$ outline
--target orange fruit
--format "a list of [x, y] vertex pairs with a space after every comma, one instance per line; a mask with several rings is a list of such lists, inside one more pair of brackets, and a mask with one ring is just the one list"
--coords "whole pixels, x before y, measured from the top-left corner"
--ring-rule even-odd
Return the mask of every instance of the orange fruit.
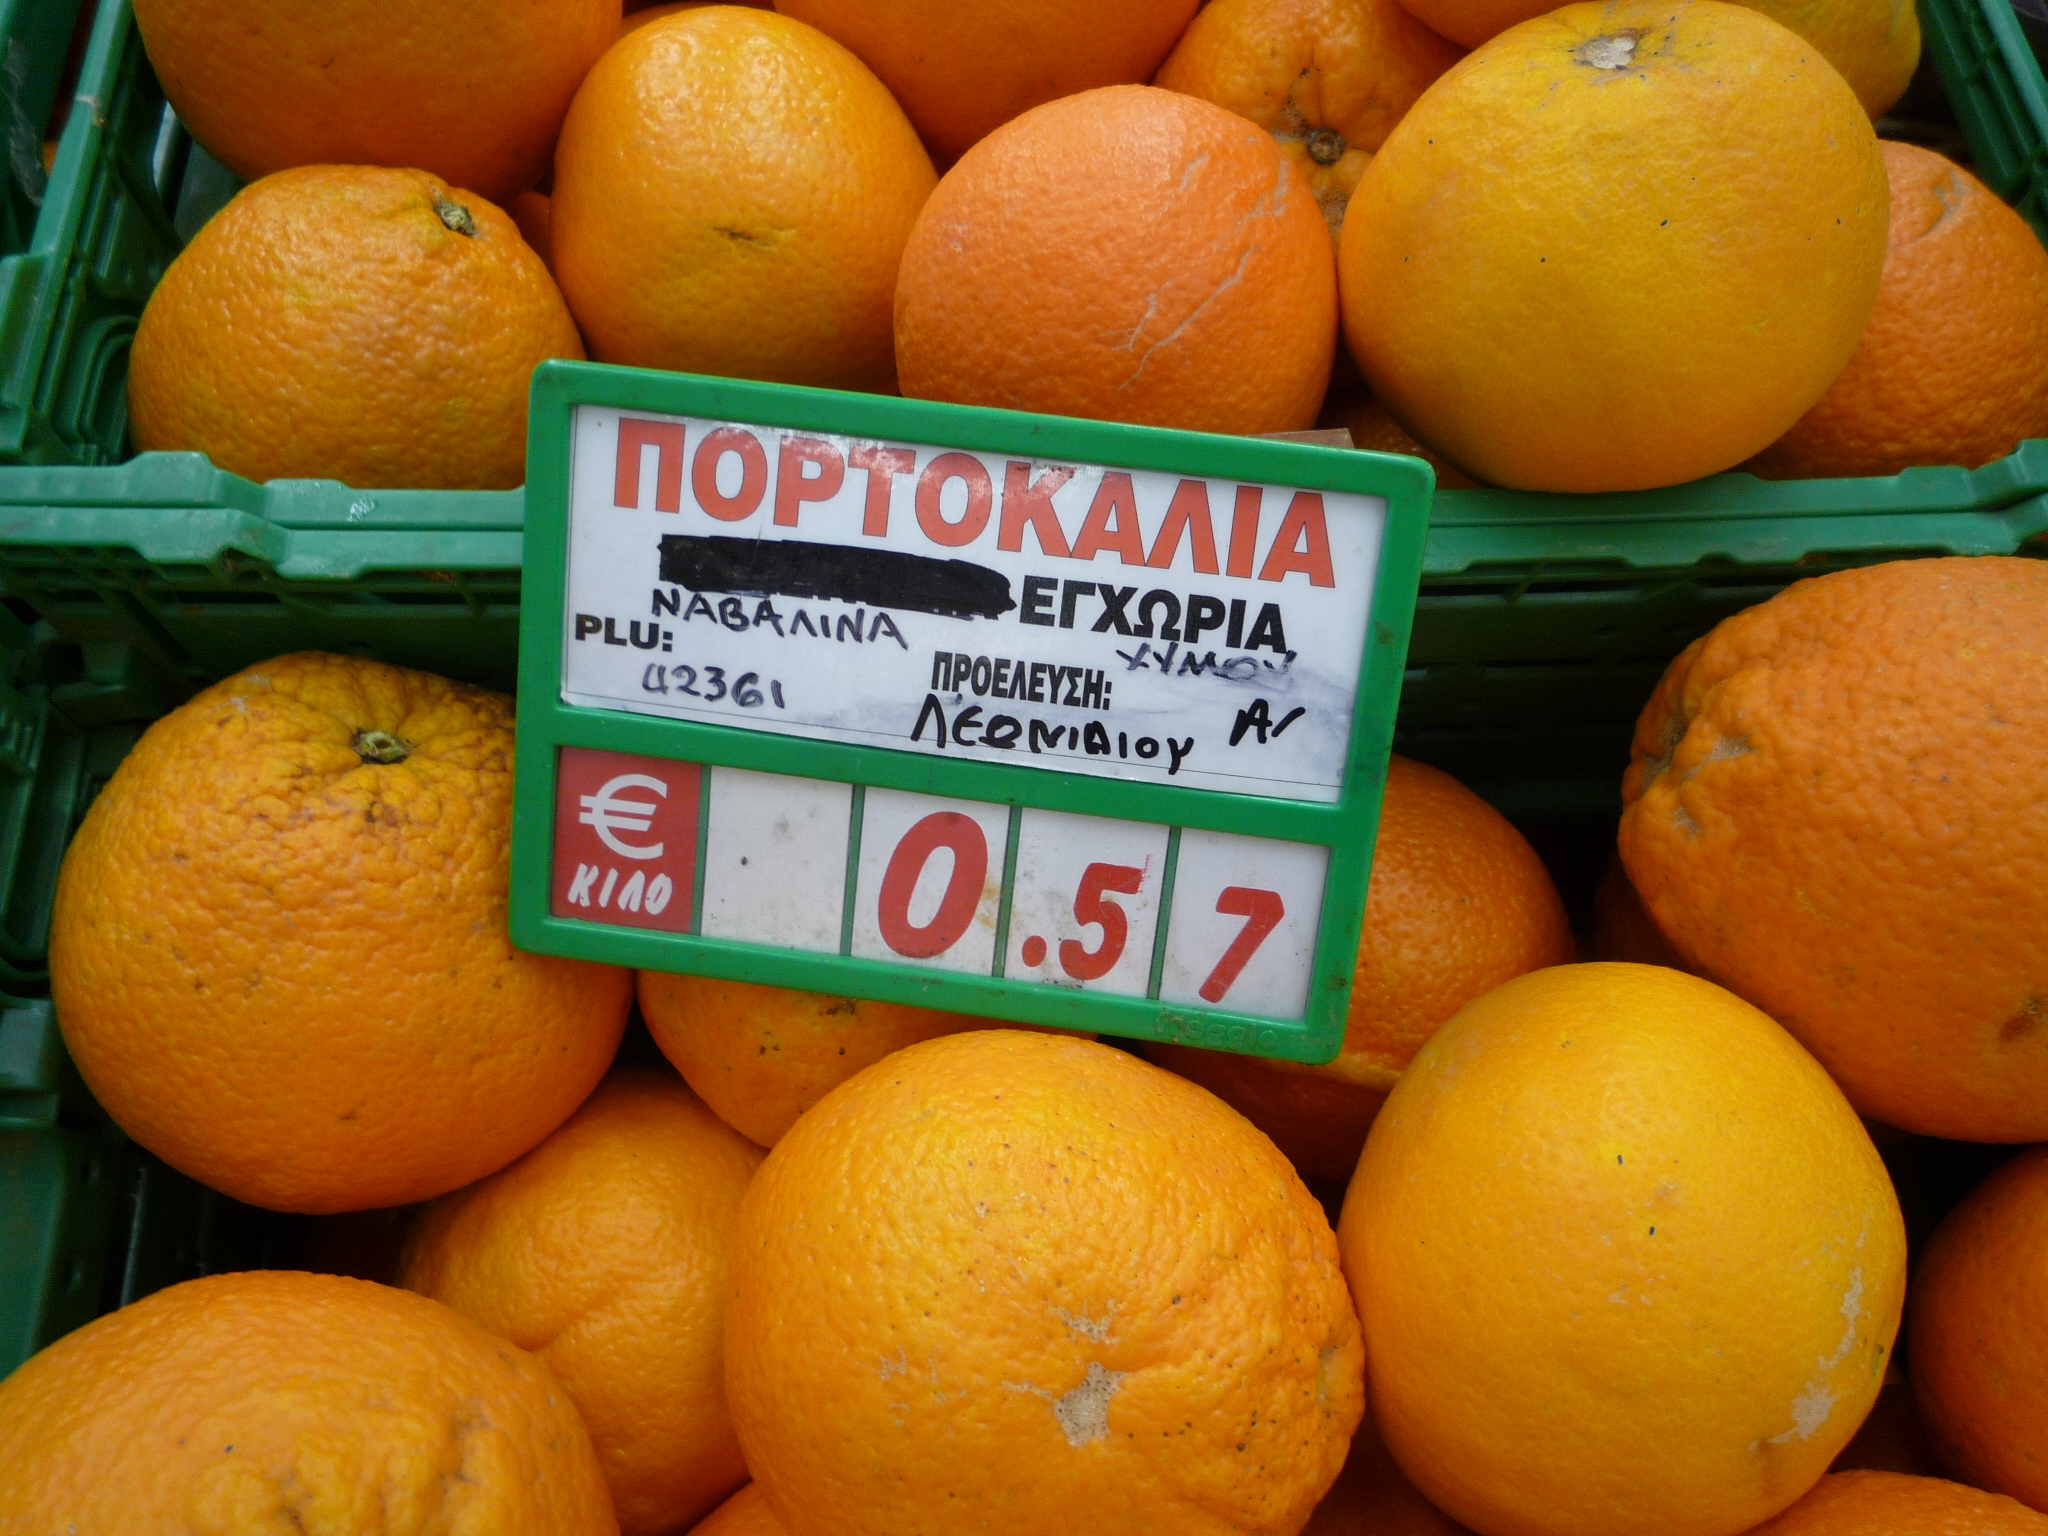
[[942, 162], [950, 163], [996, 127], [1043, 103], [1106, 85], [1149, 80], [1189, 22], [1201, 0], [1120, 0], [1113, 8], [1087, 4], [1084, 0], [979, 0], [967, 6], [941, 0], [777, 0], [777, 10], [822, 29], [858, 54], [883, 79]]
[[1345, 335], [1372, 391], [1413, 435], [1484, 482], [1525, 490], [1634, 491], [1727, 470], [1770, 444], [1824, 394], [1853, 352], [1876, 297], [1884, 256], [1888, 195], [1874, 133], [1853, 93], [1811, 47], [1758, 12], [1719, 1], [1576, 3], [1505, 32], [1452, 67], [1394, 129], [1357, 186], [1339, 247]]
[[1755, 1529], [1751, 1536], [2048, 1536], [2048, 1514], [2038, 1513], [2015, 1500], [1938, 1478], [1883, 1471], [1851, 1471], [1824, 1476], [1811, 1492], [1778, 1517]]
[[1326, 1216], [1272, 1144], [1212, 1096], [1119, 1050], [1071, 1037], [985, 1029], [916, 1044], [866, 1069], [814, 1106], [769, 1154], [742, 1204], [727, 1322], [727, 1389], [749, 1467], [790, 1536], [890, 1536], [970, 1530], [990, 1536], [1296, 1533], [1337, 1475], [1363, 1409], [1362, 1348]]
[[905, 249], [896, 296], [896, 346], [902, 392], [919, 398], [1237, 434], [1304, 429], [1313, 423], [1327, 385], [1335, 338], [1336, 296], [1330, 244], [1317, 202], [1268, 134], [1234, 113], [1191, 97], [1140, 85], [1095, 90], [1038, 107], [982, 141], [948, 173], [920, 216]]
[[1592, 959], [1626, 961], [1692, 970], [1645, 909], [1617, 853], [1596, 891]]
[[637, 982], [641, 1010], [658, 1047], [707, 1105], [729, 1125], [763, 1147], [773, 1147], [807, 1109], [861, 1069], [910, 1044], [958, 1031], [988, 1027], [984, 1020], [950, 1012], [699, 976], [641, 971]]
[[555, 270], [594, 356], [604, 362], [842, 388], [886, 389], [892, 380], [891, 301], [904, 241], [936, 178], [928, 156], [888, 91], [853, 55], [816, 30], [768, 11], [715, 4], [681, 11], [629, 32], [591, 71], [571, 107], [555, 157], [552, 239]]
[[1811, 43], [1848, 83], [1871, 119], [1881, 117], [1906, 93], [1920, 60], [1922, 40], [1916, 5], [1898, 0], [1745, 0]]
[[487, 1531], [512, 1536], [608, 1536], [618, 1530], [589, 1438], [565, 1395], [533, 1359], [436, 1302], [364, 1281], [299, 1273], [247, 1272], [209, 1276], [162, 1291], [59, 1339], [0, 1385], [0, 1528], [24, 1532], [320, 1532], [324, 1536], [376, 1536], [395, 1531]]
[[519, 193], [505, 208], [531, 249], [546, 263], [551, 262], [551, 198], [534, 190]]
[[1424, 26], [1395, 0], [1212, 0], [1197, 15], [1156, 75], [1154, 84], [1212, 101], [1266, 128], [1315, 194], [1334, 236], [1341, 227], [1345, 208], [1372, 154], [1421, 93], [1464, 52]]
[[1911, 1132], [1976, 1141], [2048, 1140], [2048, 832], [2038, 770], [2048, 759], [2048, 563], [1992, 556], [1892, 563], [1808, 579], [1720, 624], [1673, 662], [1637, 724], [1619, 850], [1644, 905], [1684, 957], [1782, 1022], [1824, 1062], [1861, 1112]]
[[621, 29], [622, 33], [659, 16], [714, 3], [733, 4], [760, 9], [773, 9], [770, 0], [668, 0], [668, 4], [655, 0], [627, 0], [624, 6], [625, 18]]
[[1316, 425], [1327, 428], [1343, 428], [1350, 433], [1353, 445], [1357, 449], [1421, 457], [1433, 467], [1438, 490], [1477, 488], [1477, 481], [1413, 438], [1367, 390], [1333, 391], [1326, 399]]
[[408, 1206], [345, 1212], [304, 1218], [296, 1256], [297, 1266], [309, 1272], [340, 1275], [396, 1286], [404, 1242], [417, 1207]]
[[1928, 1477], [1939, 1476], [1943, 1470], [1917, 1408], [1911, 1384], [1893, 1358], [1875, 1405], [1852, 1440], [1830, 1467], [1831, 1474], [1852, 1471], [1880, 1471]]
[[1343, 1183], [1354, 1169], [1371, 1124], [1385, 1100], [1386, 1091], [1352, 1079], [1351, 1072], [1365, 1066], [1362, 1053], [1345, 1052], [1330, 1064], [1318, 1067], [1159, 1042], [1144, 1045], [1145, 1058], [1216, 1095], [1267, 1134], [1303, 1177]]
[[763, 1153], [719, 1120], [667, 1070], [617, 1071], [549, 1139], [504, 1170], [429, 1205], [415, 1223], [406, 1246], [400, 1281], [531, 1352], [546, 1365], [583, 1417], [602, 1464], [625, 1536], [658, 1536], [690, 1526], [748, 1477], [724, 1401], [722, 1327], [732, 1232], [741, 1197]]
[[143, 310], [131, 353], [128, 399], [132, 435], [139, 449], [204, 451], [222, 468], [252, 479], [322, 477], [363, 488], [506, 489], [523, 484], [529, 375], [542, 359], [584, 356], [576, 328], [545, 265], [499, 208], [420, 171], [311, 165], [278, 173], [243, 189], [173, 261]]
[[140, 0], [134, 14], [151, 62], [180, 118], [213, 155], [245, 181], [306, 164], [418, 167], [499, 203], [536, 183], [546, 170], [558, 128], [581, 78], [618, 34], [621, 0], [566, 0], [512, 7], [490, 0], [460, 0], [423, 7], [392, 0], [343, 0], [250, 7], [232, 0]]
[[1374, 1419], [1400, 1465], [1431, 1502], [1486, 1536], [1733, 1536], [1791, 1504], [1823, 1474], [1876, 1399], [1906, 1289], [1904, 1223], [1883, 1163], [1839, 1089], [1786, 1032], [1736, 996], [1698, 978], [1651, 966], [1594, 962], [1519, 977], [1469, 1005], [1423, 1047], [1382, 1110], [1344, 1201], [1339, 1238], [1370, 1349]]
[[773, 9], [768, 0], [669, 0], [669, 2], [646, 5], [628, 4], [620, 33], [621, 37], [650, 23], [683, 11], [699, 9], [709, 4], [733, 4], [759, 9]]
[[2012, 1496], [2037, 1509], [2048, 1505], [2048, 1304], [2039, 1279], [2048, 1266], [2048, 1150], [2035, 1147], [1996, 1170], [1949, 1215], [1925, 1249], [1916, 1274], [1911, 1317], [1910, 1372], [1923, 1420], [1945, 1465], [1974, 1484]]
[[1916, 464], [1955, 464], [1973, 468], [2010, 453], [2023, 439], [2048, 435], [2048, 253], [2023, 219], [1967, 171], [1932, 151], [1900, 142], [1881, 144], [1891, 187], [1889, 242], [1877, 304], [1854, 355], [1821, 400], [1747, 467], [1768, 478], [1889, 475]]
[[[1904, 94], [1919, 60], [1921, 37], [1915, 6], [1895, 0], [1742, 0], [1746, 4], [1788, 28], [1815, 47], [1852, 87], [1870, 118], [1880, 117]], [[1546, 13], [1551, 7], [1537, 0], [1401, 0], [1413, 14], [1445, 36], [1473, 48], [1513, 26]]]
[[[622, 22], [619, 34], [621, 38], [651, 23], [681, 12], [700, 8], [710, 0], [671, 0], [671, 3], [656, 4], [642, 8], [629, 9]], [[717, 3], [745, 3], [745, 0], [717, 0]]]
[[398, 1205], [437, 1196], [496, 1170], [543, 1140], [589, 1093], [611, 1060], [631, 1005], [631, 971], [514, 950], [506, 932], [513, 737], [512, 699], [368, 659], [305, 653], [274, 659], [212, 686], [151, 726], [94, 801], [62, 864], [51, 927], [50, 982], [66, 1044], [99, 1102], [134, 1139], [192, 1177], [251, 1204], [314, 1213]]
[[1471, 1532], [1428, 1503], [1407, 1478], [1385, 1448], [1368, 1414], [1354, 1437], [1343, 1472], [1299, 1536], [1471, 1536]]
[[1337, 1058], [1325, 1066], [1307, 1066], [1165, 1044], [1147, 1045], [1148, 1058], [1214, 1091], [1269, 1135], [1307, 1177], [1348, 1180], [1380, 1104], [1425, 1040], [1465, 1004], [1515, 976], [1577, 958], [1569, 921], [1547, 870], [1522, 835], [1491, 806], [1442, 771], [1396, 756], [1390, 760], [1343, 1045]]
[[692, 1530], [689, 1536], [785, 1536], [786, 1529], [776, 1517], [759, 1485], [750, 1482]]

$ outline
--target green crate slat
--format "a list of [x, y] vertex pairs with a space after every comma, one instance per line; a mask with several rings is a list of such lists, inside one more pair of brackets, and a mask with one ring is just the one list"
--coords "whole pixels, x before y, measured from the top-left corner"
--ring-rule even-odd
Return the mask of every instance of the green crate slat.
[[[0, 170], [5, 192], [0, 194], [0, 257], [15, 257], [29, 248], [50, 180], [43, 169], [43, 137], [62, 81], [66, 54], [80, 11], [79, 0], [8, 0], [0, 5], [0, 136], [4, 136], [5, 165]], [[8, 279], [0, 274], [0, 294], [5, 294]]]
[[2048, 442], [2037, 441], [1983, 469], [1921, 468], [1883, 479], [1774, 482], [1731, 474], [1655, 492], [1605, 496], [1552, 496], [1487, 490], [1439, 492], [1434, 500], [1395, 750], [1445, 768], [1514, 816], [1619, 814], [1619, 781], [1635, 719], [1670, 658], [1722, 620], [1804, 577], [1884, 560], [1955, 554], [2048, 554]]
[[56, 327], [50, 295], [61, 282], [72, 248], [64, 210], [77, 200], [52, 195], [59, 190], [43, 168], [43, 135], [63, 79], [66, 55], [80, 12], [79, 0], [5, 0], [0, 5], [0, 135], [4, 135], [4, 164], [0, 164], [0, 462], [29, 437], [34, 391], [45, 374], [44, 353]]
[[[26, 246], [0, 262], [0, 459], [10, 462], [106, 462], [126, 456], [125, 379], [127, 347], [141, 306], [183, 241], [164, 210], [174, 204], [189, 158], [187, 144], [150, 71], [126, 3], [101, 6], [87, 44], [71, 112]], [[15, 0], [14, 11], [39, 15], [37, 36], [51, 40], [34, 61], [37, 79], [53, 91], [62, 72], [64, 44], [80, 8], [75, 0]]]
[[1925, 53], [1934, 66], [1970, 146], [1974, 168], [1981, 179], [2020, 210], [2044, 241], [2048, 241], [2048, 83], [2008, 0], [1917, 0]]
[[[1401, 721], [1403, 748], [1496, 785], [1502, 774], [1473, 769], [1502, 729], [1542, 733], [1525, 760], [1581, 787], [1620, 768], [1633, 719], [1666, 661], [1713, 624], [1804, 576], [1878, 560], [1935, 554], [2008, 553], [2048, 548], [2048, 443], [2034, 443], [1984, 470], [1918, 469], [1884, 480], [1768, 483], [1737, 474], [1636, 496], [1569, 497], [1472, 490], [1439, 493], [1429, 536]], [[112, 469], [0, 468], [0, 588], [29, 604], [65, 640], [114, 647], [173, 694], [285, 650], [316, 647], [382, 657], [503, 686], [512, 675], [517, 632], [522, 505], [519, 493], [358, 492], [332, 482], [300, 481], [253, 486], [186, 454], [144, 455]]]
[[[301, 1222], [239, 1204], [185, 1177], [126, 1139], [98, 1107], [65, 1050], [50, 1000], [0, 997], [0, 1211], [0, 1379], [35, 1351], [95, 1317], [173, 1283], [218, 1271], [290, 1264]], [[88, 746], [67, 766], [77, 798], [50, 816], [59, 853], [91, 795], [138, 737], [139, 721], [91, 731]], [[45, 935], [56, 875], [53, 867], [25, 877], [18, 872], [8, 895], [29, 907]]]
[[56, 1338], [100, 1314], [107, 1253], [116, 1235], [127, 1152], [60, 1126], [19, 1126], [0, 1121], [0, 1186], [10, 1193], [0, 1204], [0, 1375]]

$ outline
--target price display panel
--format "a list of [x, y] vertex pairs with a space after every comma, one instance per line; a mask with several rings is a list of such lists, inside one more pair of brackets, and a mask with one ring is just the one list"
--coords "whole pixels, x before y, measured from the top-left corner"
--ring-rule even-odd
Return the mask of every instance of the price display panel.
[[1222, 437], [584, 364], [549, 363], [536, 373], [531, 415], [511, 922], [515, 943], [532, 950], [1307, 1061], [1330, 1060], [1340, 1045], [1422, 552], [1432, 477], [1421, 461], [1299, 443]]

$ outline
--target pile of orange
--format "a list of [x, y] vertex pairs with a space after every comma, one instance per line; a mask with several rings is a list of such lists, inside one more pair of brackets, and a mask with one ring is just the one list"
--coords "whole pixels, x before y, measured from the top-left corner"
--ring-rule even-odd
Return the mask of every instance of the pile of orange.
[[0, 1521], [130, 1517], [222, 1529], [260, 1517], [368, 1534], [378, 1507], [513, 1530], [811, 1536], [953, 1529], [1608, 1536], [1959, 1530], [2038, 1536], [2048, 1522], [2047, 1146], [2011, 1161], [1948, 1215], [1907, 1287], [1906, 1221], [1861, 1110], [1906, 1135], [2048, 1142], [2039, 1000], [2046, 995], [2048, 565], [1988, 557], [1875, 566], [1803, 583], [1728, 621], [1676, 660], [1643, 714], [1595, 949], [1635, 957], [1576, 965], [1577, 943], [1543, 861], [1500, 814], [1439, 770], [1392, 760], [1345, 1046], [1325, 1068], [1012, 1029], [960, 1015], [646, 972], [637, 989], [652, 1041], [678, 1065], [615, 1066], [632, 974], [518, 953], [504, 939], [510, 718], [501, 697], [376, 663], [314, 654], [281, 658], [222, 682], [156, 723], [99, 796], [65, 861], [52, 940], [53, 984], [66, 1039], [100, 1101], [144, 1145], [221, 1190], [282, 1209], [327, 1213], [426, 1202], [375, 1222], [405, 1238], [388, 1286], [288, 1273], [194, 1282], [86, 1327], [0, 1385]]
[[1129, 0], [1106, 13], [1065, 0], [819, 0], [633, 7], [593, 0], [507, 25], [472, 0], [416, 14], [377, 0], [241, 25], [218, 0], [141, 0], [136, 19], [168, 95], [202, 144], [252, 184], [191, 243], [150, 302], [135, 345], [130, 394], [138, 446], [197, 449], [250, 478], [325, 474], [359, 486], [501, 486], [519, 482], [527, 379], [539, 359], [565, 357], [1237, 434], [1343, 427], [1358, 446], [1425, 456], [1445, 482], [1561, 491], [1640, 490], [1743, 466], [1769, 476], [1876, 475], [1923, 463], [1981, 464], [2048, 430], [2048, 256], [2020, 218], [1952, 162], [1877, 138], [1871, 125], [1903, 92], [1921, 53], [1914, 7], [1877, 0], [1613, 0], [1555, 8], [1546, 0]]
[[[923, 1008], [545, 958], [508, 941], [513, 706], [501, 695], [355, 657], [287, 655], [216, 683], [153, 725], [95, 801], [64, 861], [51, 938], [52, 991], [69, 1051], [108, 1114], [141, 1146], [230, 1197], [309, 1216], [353, 1213], [398, 1251], [384, 1279], [264, 1272], [179, 1285], [77, 1330], [0, 1383], [0, 1530], [480, 1530], [600, 1536], [905, 1536], [909, 1532], [1481, 1536], [2044, 1536], [2048, 1517], [2048, 1144], [2020, 1152], [1945, 1213], [1903, 1204], [1886, 1158], [1937, 1139], [2048, 1143], [2048, 563], [1988, 558], [1887, 564], [1804, 582], [1722, 624], [1676, 659], [1641, 714], [1599, 895], [1571, 906], [1524, 831], [1443, 771], [1393, 759], [1342, 1049], [1321, 1067], [1029, 1029]], [[1628, 491], [1733, 469], [1806, 477], [1985, 462], [2048, 430], [2048, 257], [2018, 215], [1952, 162], [1875, 136], [1919, 56], [1913, 9], [1881, 1], [1439, 0], [782, 0], [767, 6], [332, 2], [291, 20], [210, 0], [136, 0], [149, 57], [193, 135], [248, 184], [170, 267], [136, 333], [129, 391], [138, 446], [200, 449], [236, 473], [427, 487], [516, 486], [533, 367], [570, 357], [1245, 435], [1341, 426], [1359, 446], [1426, 456], [1446, 484]]]

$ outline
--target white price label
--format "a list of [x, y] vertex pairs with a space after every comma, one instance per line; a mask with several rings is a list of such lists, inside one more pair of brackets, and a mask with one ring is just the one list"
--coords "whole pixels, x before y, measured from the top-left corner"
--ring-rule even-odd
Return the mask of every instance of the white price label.
[[1383, 499], [656, 415], [581, 404], [573, 417], [562, 701], [936, 755], [1326, 803], [1339, 799], [1385, 516]]

